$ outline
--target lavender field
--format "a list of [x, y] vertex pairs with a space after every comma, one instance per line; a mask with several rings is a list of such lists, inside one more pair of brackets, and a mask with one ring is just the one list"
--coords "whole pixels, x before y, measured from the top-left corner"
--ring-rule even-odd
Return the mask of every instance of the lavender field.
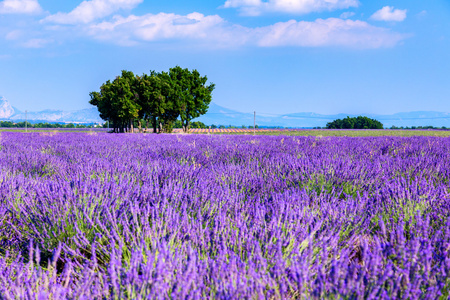
[[0, 299], [147, 299], [448, 299], [450, 287], [450, 139], [438, 137], [331, 137], [107, 134], [103, 133], [26, 133], [2, 132], [0, 139]]

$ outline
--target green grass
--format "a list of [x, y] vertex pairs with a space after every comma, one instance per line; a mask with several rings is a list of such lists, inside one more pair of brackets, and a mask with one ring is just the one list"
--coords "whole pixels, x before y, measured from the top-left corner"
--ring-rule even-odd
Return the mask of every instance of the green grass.
[[8, 132], [29, 133], [64, 133], [68, 132], [72, 133], [77, 132], [84, 133], [97, 132], [101, 132], [101, 131], [77, 129], [65, 129], [59, 128], [31, 129], [26, 130], [24, 129], [18, 128], [20, 129], [14, 128], [2, 128], [1, 127], [0, 132]]
[[[382, 130], [338, 130], [316, 129], [299, 129], [297, 130], [284, 130], [262, 131], [256, 131], [256, 135], [275, 135], [298, 136], [348, 136], [352, 137], [387, 136], [401, 136], [405, 137], [414, 136], [429, 136], [450, 137], [450, 130], [388, 130], [390, 129]], [[211, 133], [214, 134], [245, 135], [253, 135], [253, 133], [225, 132], [221, 133]]]
[[[450, 130], [392, 130], [388, 129], [382, 130], [339, 130], [317, 129], [303, 129], [281, 130], [272, 130], [256, 131], [254, 135], [273, 135], [296, 136], [334, 136], [341, 137], [339, 136], [360, 137], [385, 136], [400, 136], [404, 137], [417, 136], [427, 136], [450, 137]], [[28, 130], [28, 132], [51, 132], [55, 133], [74, 132], [84, 132], [88, 133], [90, 131], [82, 130], [60, 130], [56, 129], [40, 129]], [[253, 132], [216, 132], [210, 134], [219, 135], [253, 135]], [[25, 129], [14, 129], [2, 128], [0, 132], [25, 132]], [[209, 134], [207, 133], [201, 133], [198, 132], [190, 134]]]

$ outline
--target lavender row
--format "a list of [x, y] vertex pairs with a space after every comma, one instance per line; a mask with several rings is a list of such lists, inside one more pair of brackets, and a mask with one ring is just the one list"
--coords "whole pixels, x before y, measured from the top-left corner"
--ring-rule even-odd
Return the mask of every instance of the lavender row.
[[450, 288], [450, 139], [430, 137], [318, 138], [313, 137], [241, 136], [118, 135], [101, 133], [1, 133], [0, 140], [0, 292], [4, 299], [94, 298], [217, 299], [267, 298], [276, 299], [397, 299], [447, 299]]

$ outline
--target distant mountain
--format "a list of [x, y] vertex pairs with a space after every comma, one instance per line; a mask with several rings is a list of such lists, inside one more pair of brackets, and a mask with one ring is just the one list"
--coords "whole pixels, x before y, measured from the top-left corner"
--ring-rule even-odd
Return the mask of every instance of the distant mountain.
[[[327, 122], [333, 121], [335, 117], [340, 115], [331, 116], [312, 113], [299, 113], [279, 115], [265, 114], [256, 112], [256, 124], [259, 126], [269, 126], [292, 127], [298, 128], [303, 127], [310, 127], [325, 126]], [[225, 108], [213, 103], [212, 102], [209, 109], [206, 114], [194, 120], [195, 121], [200, 121], [206, 124], [224, 125], [226, 126], [230, 125], [239, 126], [243, 125], [248, 126], [253, 126], [254, 118], [254, 113], [244, 113]], [[345, 117], [346, 115], [341, 115]]]
[[[25, 113], [13, 107], [6, 98], [0, 96], [0, 120], [11, 120], [17, 122], [27, 120], [31, 122], [87, 123], [101, 123], [105, 122], [100, 118], [96, 107], [74, 111], [51, 110], [49, 109], [37, 112], [28, 112], [26, 117]], [[258, 126], [302, 128], [323, 127], [329, 122], [349, 116], [355, 117], [358, 115], [346, 114], [325, 115], [308, 112], [284, 114], [265, 114], [256, 112], [256, 123]], [[450, 127], [450, 113], [427, 111], [420, 111], [416, 112], [406, 112], [389, 115], [363, 114], [364, 115], [379, 120], [385, 127], [398, 126], [432, 126], [439, 127], [443, 126]], [[253, 125], [253, 113], [245, 113], [222, 107], [212, 102], [207, 113], [192, 121], [200, 121], [208, 125], [214, 124], [219, 125], [248, 126]]]
[[427, 126], [442, 127], [440, 126], [450, 127], [450, 113], [439, 112], [431, 111], [417, 111], [413, 112], [406, 112], [398, 113], [390, 115], [367, 115], [378, 120], [383, 123], [385, 127], [389, 127], [393, 125], [398, 126]]
[[14, 115], [10, 117], [11, 120], [18, 121], [23, 121], [26, 117], [29, 121], [40, 122], [45, 122], [78, 123], [102, 123], [103, 121], [99, 116], [97, 108], [94, 107], [92, 108], [75, 111], [49, 110], [45, 110], [37, 112], [28, 112], [26, 116], [25, 113], [19, 113]]

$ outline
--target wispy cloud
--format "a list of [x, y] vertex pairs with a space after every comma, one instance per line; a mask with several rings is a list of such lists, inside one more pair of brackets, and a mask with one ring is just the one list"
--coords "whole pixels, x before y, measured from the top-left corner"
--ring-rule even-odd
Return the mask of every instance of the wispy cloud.
[[345, 12], [341, 14], [340, 17], [342, 19], [346, 19], [351, 17], [355, 15], [355, 13], [353, 12]]
[[318, 19], [312, 22], [291, 20], [287, 22], [282, 22], [268, 26], [253, 28], [230, 24], [217, 15], [207, 16], [197, 13], [190, 14], [186, 16], [160, 13], [156, 15], [132, 16], [126, 18], [116, 17], [114, 21], [101, 23], [89, 26], [88, 33], [96, 39], [126, 45], [133, 45], [137, 43], [154, 42], [173, 40], [178, 40], [198, 42], [214, 47], [232, 47], [247, 46], [270, 47], [322, 47], [333, 46], [368, 49], [373, 48], [391, 47], [396, 45], [407, 36], [393, 32], [389, 29], [374, 26], [362, 21], [345, 20], [336, 18]]
[[426, 10], [424, 10], [419, 13], [417, 15], [418, 18], [421, 19], [425, 18], [427, 15], [428, 14]]
[[375, 12], [371, 17], [372, 20], [381, 21], [401, 22], [405, 20], [407, 16], [407, 10], [393, 9], [395, 8], [390, 6], [386, 6], [381, 9]]
[[0, 1], [0, 14], [37, 14], [42, 12], [43, 11], [37, 0], [3, 0], [5, 1]]
[[238, 8], [243, 15], [256, 16], [266, 13], [277, 12], [292, 14], [305, 14], [313, 12], [328, 11], [340, 9], [346, 9], [352, 7], [356, 7], [360, 4], [358, 0], [270, 0], [266, 1], [260, 0], [227, 0], [224, 5], [225, 8]]
[[42, 48], [53, 41], [49, 39], [45, 39], [35, 38], [36, 39], [31, 39], [22, 43], [22, 46], [26, 48]]
[[21, 30], [13, 30], [9, 32], [8, 32], [5, 37], [6, 40], [16, 40], [23, 36], [23, 31]]
[[68, 13], [59, 12], [53, 15], [47, 17], [42, 21], [63, 24], [77, 24], [82, 23], [86, 24], [98, 19], [103, 18], [112, 14], [122, 9], [131, 9], [135, 7], [139, 4], [143, 2], [143, 0], [92, 0], [90, 1], [84, 1], [74, 9]]

